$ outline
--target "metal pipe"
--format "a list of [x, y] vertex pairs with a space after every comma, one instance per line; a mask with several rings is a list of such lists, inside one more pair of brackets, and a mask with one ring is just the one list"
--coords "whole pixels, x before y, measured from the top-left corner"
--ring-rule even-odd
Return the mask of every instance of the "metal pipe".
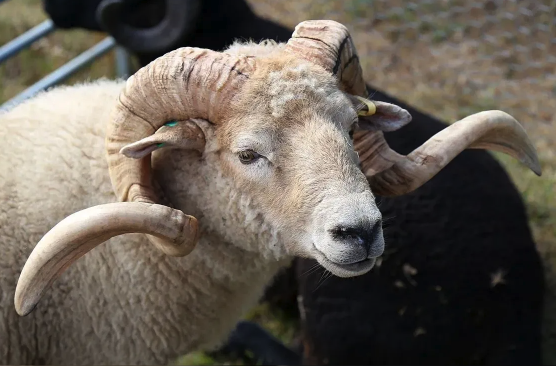
[[117, 45], [115, 49], [116, 77], [126, 79], [130, 76], [131, 71], [130, 56], [126, 49], [121, 46]]
[[50, 19], [43, 22], [17, 37], [12, 40], [1, 47], [0, 48], [0, 64], [6, 60], [19, 52], [37, 40], [47, 35], [55, 30], [55, 25]]
[[0, 110], [11, 108], [41, 91], [49, 88], [65, 80], [79, 70], [105, 54], [115, 47], [116, 43], [112, 37], [108, 37], [82, 53], [51, 73], [46, 76], [16, 96], [0, 106]]

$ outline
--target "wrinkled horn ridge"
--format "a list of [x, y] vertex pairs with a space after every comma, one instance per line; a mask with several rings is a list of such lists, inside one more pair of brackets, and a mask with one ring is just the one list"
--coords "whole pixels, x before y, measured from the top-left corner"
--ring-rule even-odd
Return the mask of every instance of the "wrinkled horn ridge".
[[173, 243], [177, 252], [189, 252], [194, 248], [197, 230], [197, 221], [192, 217], [162, 205], [125, 202], [127, 203], [113, 203], [96, 206], [75, 213], [67, 217], [55, 226], [42, 238], [34, 249], [26, 262], [19, 278], [15, 294], [15, 303], [16, 311], [21, 315], [26, 315], [32, 311], [46, 290], [70, 265], [92, 249], [113, 237], [128, 233], [142, 233], [152, 235]]
[[[239, 90], [254, 69], [255, 63], [254, 58], [230, 55], [205, 49], [186, 47], [171, 52], [153, 61], [128, 79], [111, 116], [111, 121], [108, 126], [106, 145], [110, 176], [116, 195], [120, 201], [143, 202], [157, 203], [159, 200], [153, 187], [150, 154], [141, 159], [128, 158], [121, 152], [124, 147], [152, 135], [168, 121], [201, 118], [217, 124], [229, 110], [230, 103], [241, 94]], [[157, 247], [166, 252], [173, 252], [174, 245], [162, 239], [148, 236], [149, 240]]]
[[165, 123], [171, 120], [185, 120], [193, 118], [202, 118], [217, 124], [229, 110], [230, 103], [240, 95], [239, 90], [254, 69], [254, 58], [237, 56], [201, 49], [188, 47], [179, 49], [159, 58], [140, 70], [136, 74], [129, 78], [112, 115], [107, 134], [106, 142], [110, 176], [118, 199], [122, 201], [153, 200], [154, 194], [152, 190], [150, 160], [149, 156], [139, 160], [128, 158], [119, 152], [123, 147], [151, 135]]
[[385, 196], [394, 196], [406, 194], [420, 187], [432, 178], [453, 159], [465, 149], [487, 149], [508, 154], [521, 162], [539, 176], [542, 174], [541, 168], [536, 151], [522, 126], [510, 115], [502, 111], [495, 110], [481, 112], [471, 115], [449, 126], [432, 137], [421, 146], [406, 156], [398, 156], [391, 167], [375, 174], [368, 174], [363, 167], [373, 191], [377, 194]]
[[312, 62], [328, 70], [337, 77], [341, 87], [345, 92], [363, 97], [367, 97], [367, 90], [359, 60], [354, 44], [347, 27], [340, 23], [328, 20], [312, 20], [310, 21], [305, 21], [297, 25], [291, 38], [287, 44], [286, 50], [295, 54], [300, 57]]

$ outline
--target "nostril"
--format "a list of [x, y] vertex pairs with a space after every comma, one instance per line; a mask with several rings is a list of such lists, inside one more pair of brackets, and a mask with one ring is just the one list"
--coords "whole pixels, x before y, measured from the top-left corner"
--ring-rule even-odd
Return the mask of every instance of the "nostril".
[[330, 231], [332, 236], [335, 240], [344, 241], [355, 241], [362, 246], [365, 242], [366, 236], [365, 231], [358, 227], [352, 227], [338, 226], [331, 230]]
[[372, 225], [373, 226], [368, 225], [354, 226], [351, 227], [347, 226], [338, 226], [331, 230], [330, 229], [330, 233], [333, 238], [338, 241], [348, 242], [361, 245], [370, 248], [373, 243], [379, 239], [378, 237], [380, 230], [382, 226], [382, 222], [383, 221], [379, 220]]

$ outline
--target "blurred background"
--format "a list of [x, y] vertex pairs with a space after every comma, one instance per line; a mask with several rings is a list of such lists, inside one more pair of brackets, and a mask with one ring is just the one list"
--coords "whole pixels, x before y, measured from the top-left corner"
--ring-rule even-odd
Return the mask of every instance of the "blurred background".
[[[549, 310], [556, 308], [556, 8], [556, 0], [412, 0], [298, 0], [264, 1], [248, 0], [256, 14], [292, 28], [300, 22], [309, 19], [333, 19], [348, 26], [357, 47], [366, 79], [371, 85], [447, 122], [452, 122], [472, 113], [490, 109], [501, 109], [513, 115], [525, 128], [538, 150], [544, 174], [539, 178], [512, 159], [501, 154], [494, 154], [505, 166], [526, 202], [531, 226], [545, 265], [547, 286], [543, 343], [545, 359], [548, 364], [556, 364], [556, 314]], [[72, 59], [104, 39], [107, 34], [76, 29], [51, 32], [0, 65], [0, 104], [4, 103]], [[0, 47], [47, 19], [40, 0], [0, 0]], [[296, 324], [280, 314], [272, 313], [262, 304], [248, 316], [288, 344], [296, 337]], [[102, 77], [116, 78], [116, 51], [112, 48], [88, 66], [62, 82], [69, 84]], [[179, 359], [179, 364], [211, 364], [217, 362], [205, 354], [192, 354]], [[218, 364], [239, 362], [235, 360], [218, 360]]]

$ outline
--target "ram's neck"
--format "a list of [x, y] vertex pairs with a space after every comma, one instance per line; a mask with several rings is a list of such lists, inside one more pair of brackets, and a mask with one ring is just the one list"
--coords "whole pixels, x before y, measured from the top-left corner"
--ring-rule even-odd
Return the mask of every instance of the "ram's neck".
[[170, 358], [195, 350], [205, 350], [214, 348], [223, 342], [238, 320], [244, 317], [248, 311], [254, 307], [262, 296], [266, 287], [280, 268], [288, 264], [290, 259], [283, 259], [279, 261], [262, 259], [259, 255], [225, 243], [216, 236], [208, 234], [201, 239], [198, 247], [190, 256], [179, 263], [179, 267], [174, 270], [180, 273], [180, 280], [184, 281], [182, 290], [176, 288], [180, 293], [176, 298], [176, 303], [182, 304], [175, 309], [179, 313], [174, 315], [176, 321], [183, 329], [182, 342], [173, 349], [175, 353], [169, 354]]

